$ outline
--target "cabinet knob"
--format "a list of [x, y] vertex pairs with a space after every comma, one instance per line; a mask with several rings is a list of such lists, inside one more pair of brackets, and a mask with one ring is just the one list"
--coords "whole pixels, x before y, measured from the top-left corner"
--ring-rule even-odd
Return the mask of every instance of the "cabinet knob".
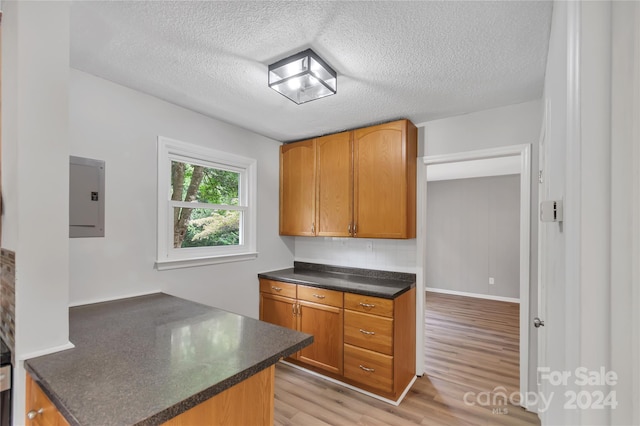
[[42, 408], [38, 410], [31, 410], [27, 413], [27, 417], [30, 421], [31, 420], [35, 419], [38, 415], [43, 413], [43, 409]]
[[359, 329], [360, 332], [367, 335], [375, 335], [375, 332], [371, 331], [368, 331], [363, 329]]
[[371, 304], [360, 302], [359, 305], [365, 308], [374, 308], [375, 306], [375, 304]]
[[314, 234], [315, 234], [315, 223], [312, 223], [311, 229], [311, 233]]
[[282, 288], [274, 286], [270, 287], [275, 291], [279, 292], [283, 289]]
[[359, 368], [365, 371], [370, 372], [375, 372], [375, 369], [371, 368], [364, 367], [363, 365], [359, 365]]
[[313, 294], [313, 297], [320, 299], [324, 299], [326, 297], [325, 295]]

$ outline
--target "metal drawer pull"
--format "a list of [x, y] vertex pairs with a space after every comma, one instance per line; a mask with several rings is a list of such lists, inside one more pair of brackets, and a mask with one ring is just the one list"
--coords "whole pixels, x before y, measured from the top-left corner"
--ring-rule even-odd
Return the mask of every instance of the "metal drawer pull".
[[374, 308], [375, 306], [375, 304], [371, 304], [360, 302], [359, 305], [364, 307], [367, 308]]
[[375, 335], [375, 332], [371, 331], [368, 331], [363, 329], [359, 329], [360, 332], [367, 335]]
[[323, 295], [313, 294], [313, 297], [315, 297], [319, 299], [323, 299], [327, 296]]
[[31, 410], [27, 413], [27, 417], [30, 421], [31, 420], [35, 419], [38, 415], [43, 413], [43, 408], [42, 408], [38, 410]]
[[271, 288], [276, 291], [279, 292], [283, 289], [280, 287], [272, 286]]
[[370, 372], [375, 372], [375, 369], [371, 368], [364, 367], [363, 365], [359, 365], [359, 368], [365, 371]]

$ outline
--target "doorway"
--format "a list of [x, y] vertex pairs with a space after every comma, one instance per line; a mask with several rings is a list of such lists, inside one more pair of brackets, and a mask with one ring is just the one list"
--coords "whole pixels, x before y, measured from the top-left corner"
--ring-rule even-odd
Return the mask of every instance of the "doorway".
[[[519, 296], [520, 300], [519, 321], [519, 387], [521, 395], [525, 395], [528, 389], [529, 345], [529, 323], [530, 231], [530, 191], [531, 170], [530, 145], [526, 144], [498, 148], [435, 156], [429, 156], [419, 159], [418, 188], [418, 239], [417, 244], [418, 252], [417, 285], [418, 294], [424, 295], [426, 290], [425, 258], [428, 230], [426, 226], [426, 207], [428, 202], [427, 187], [427, 175], [429, 166], [446, 165], [442, 170], [447, 169], [453, 176], [461, 170], [469, 170], [471, 162], [483, 162], [490, 159], [497, 164], [507, 162], [516, 162], [520, 178], [519, 263]], [[425, 306], [424, 297], [418, 299], [417, 311], [423, 315], [417, 315], [417, 371], [424, 372], [424, 336], [425, 326], [424, 322]], [[522, 403], [526, 405], [526, 398]]]

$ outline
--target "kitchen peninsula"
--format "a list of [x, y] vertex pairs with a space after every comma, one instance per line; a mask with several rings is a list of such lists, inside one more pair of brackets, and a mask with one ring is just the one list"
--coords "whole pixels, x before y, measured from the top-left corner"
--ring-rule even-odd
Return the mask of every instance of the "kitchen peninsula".
[[70, 308], [70, 338], [76, 348], [24, 361], [25, 367], [35, 384], [30, 387], [42, 391], [55, 407], [51, 409], [29, 405], [38, 398], [27, 397], [27, 410], [36, 421], [46, 415], [63, 416], [63, 420], [54, 423], [42, 421], [33, 424], [59, 424], [65, 420], [69, 425], [130, 425], [193, 424], [206, 422], [233, 423], [258, 419], [261, 424], [273, 424], [274, 364], [282, 358], [290, 356], [313, 342], [313, 336], [164, 294], [163, 293]]

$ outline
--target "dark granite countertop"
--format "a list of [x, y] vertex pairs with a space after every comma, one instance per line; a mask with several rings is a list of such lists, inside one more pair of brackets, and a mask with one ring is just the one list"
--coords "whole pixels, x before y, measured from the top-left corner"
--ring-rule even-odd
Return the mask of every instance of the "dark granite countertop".
[[335, 290], [389, 299], [394, 299], [415, 286], [415, 274], [333, 266], [301, 262], [294, 262], [294, 267], [257, 274], [259, 278], [263, 278]]
[[174, 417], [312, 343], [312, 336], [211, 307], [160, 293], [151, 295], [70, 308], [70, 339], [75, 348], [25, 361], [25, 367], [71, 425], [157, 425]]

